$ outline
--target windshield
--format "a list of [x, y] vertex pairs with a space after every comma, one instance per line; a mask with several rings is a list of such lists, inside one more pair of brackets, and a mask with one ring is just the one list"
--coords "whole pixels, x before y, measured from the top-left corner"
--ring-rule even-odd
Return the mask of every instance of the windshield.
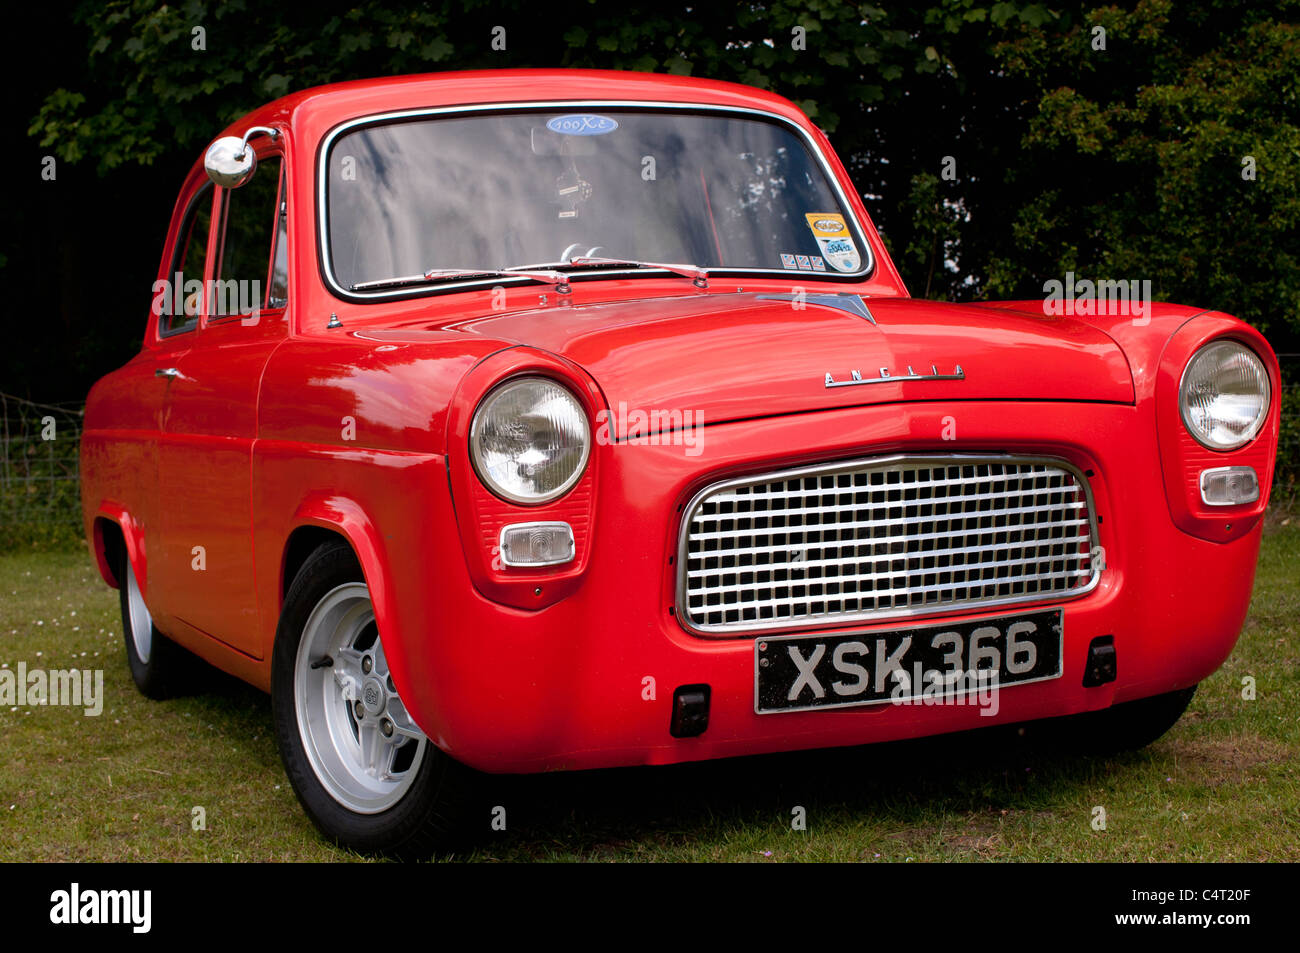
[[512, 112], [412, 119], [360, 126], [336, 137], [327, 154], [327, 257], [334, 282], [342, 289], [445, 269], [478, 269], [560, 264], [581, 256], [689, 264], [715, 270], [798, 272], [831, 276], [866, 274], [872, 265], [861, 232], [820, 163], [799, 134], [783, 122], [719, 113], [615, 108], [594, 111]]

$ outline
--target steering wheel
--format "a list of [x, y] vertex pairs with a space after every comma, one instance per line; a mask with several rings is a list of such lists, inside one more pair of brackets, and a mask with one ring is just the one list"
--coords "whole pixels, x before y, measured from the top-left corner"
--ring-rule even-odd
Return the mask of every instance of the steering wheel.
[[581, 251], [585, 244], [580, 242], [575, 242], [566, 247], [561, 253], [558, 260], [562, 262], [569, 262], [574, 258], [597, 257], [603, 246], [597, 245], [589, 247], [586, 251]]

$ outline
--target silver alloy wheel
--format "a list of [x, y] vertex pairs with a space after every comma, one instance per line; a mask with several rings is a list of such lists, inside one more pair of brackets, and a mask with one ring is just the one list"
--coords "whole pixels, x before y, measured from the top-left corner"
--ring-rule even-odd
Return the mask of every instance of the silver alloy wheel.
[[130, 634], [137, 655], [142, 663], [148, 664], [151, 655], [153, 626], [152, 619], [143, 599], [133, 567], [128, 557], [126, 561], [127, 569], [127, 594]]
[[391, 680], [366, 584], [355, 582], [336, 587], [321, 598], [307, 620], [298, 647], [294, 671], [295, 712], [304, 750], [314, 773], [330, 796], [351, 811], [363, 814], [381, 813], [398, 803], [418, 773], [428, 740], [407, 712]]

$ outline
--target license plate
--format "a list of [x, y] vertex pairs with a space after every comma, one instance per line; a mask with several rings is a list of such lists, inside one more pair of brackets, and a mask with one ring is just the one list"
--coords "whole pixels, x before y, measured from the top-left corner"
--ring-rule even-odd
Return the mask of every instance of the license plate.
[[948, 622], [888, 631], [764, 637], [755, 641], [755, 712], [762, 713], [884, 704], [942, 703], [942, 699], [1060, 677], [1062, 673], [1063, 609], [1054, 609], [965, 622]]

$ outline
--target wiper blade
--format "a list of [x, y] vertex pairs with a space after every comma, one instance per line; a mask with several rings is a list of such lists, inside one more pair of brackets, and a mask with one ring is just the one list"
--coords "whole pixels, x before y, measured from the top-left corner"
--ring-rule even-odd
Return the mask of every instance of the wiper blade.
[[432, 269], [422, 274], [395, 277], [356, 283], [351, 286], [352, 291], [376, 290], [407, 285], [436, 283], [446, 281], [499, 277], [504, 278], [521, 277], [556, 286], [558, 294], [571, 293], [568, 277], [562, 270], [617, 267], [667, 271], [688, 278], [699, 288], [707, 288], [708, 270], [697, 265], [654, 262], [630, 259], [583, 256], [560, 262], [538, 265], [516, 266], [500, 269], [470, 269], [452, 268]]
[[349, 290], [356, 291], [370, 290], [401, 286], [410, 284], [425, 283], [427, 280], [424, 275], [413, 275], [409, 276], [401, 276], [355, 283], [350, 286]]
[[427, 284], [466, 279], [501, 277], [505, 278], [516, 277], [528, 278], [548, 284], [555, 285], [558, 293], [565, 294], [570, 292], [568, 276], [558, 271], [547, 269], [468, 269], [449, 268], [445, 269], [432, 269], [420, 275], [402, 276], [356, 283], [351, 286], [352, 291], [372, 290], [416, 284]]
[[578, 256], [554, 267], [629, 267], [668, 271], [683, 277], [691, 278], [694, 284], [700, 288], [707, 288], [708, 270], [694, 264], [666, 263], [629, 259], [588, 256]]

